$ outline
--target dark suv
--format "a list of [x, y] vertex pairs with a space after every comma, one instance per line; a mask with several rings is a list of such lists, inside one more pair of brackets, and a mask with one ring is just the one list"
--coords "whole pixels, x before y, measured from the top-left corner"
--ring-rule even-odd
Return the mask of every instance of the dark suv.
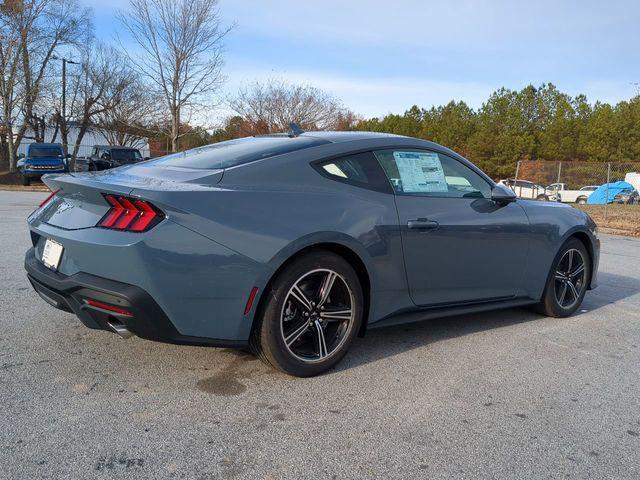
[[27, 145], [26, 154], [21, 154], [17, 164], [18, 169], [22, 176], [23, 185], [28, 186], [33, 179], [39, 179], [46, 173], [68, 173], [68, 161], [69, 155], [65, 155], [62, 145], [53, 143], [32, 143]]
[[95, 171], [104, 170], [117, 167], [123, 165], [136, 163], [143, 160], [139, 150], [131, 147], [95, 145], [92, 149], [92, 154], [88, 157], [77, 157], [75, 164], [75, 171]]

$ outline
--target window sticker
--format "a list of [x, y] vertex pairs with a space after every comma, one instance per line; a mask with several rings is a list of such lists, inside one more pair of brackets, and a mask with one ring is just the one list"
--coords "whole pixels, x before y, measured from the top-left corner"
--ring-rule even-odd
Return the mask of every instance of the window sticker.
[[393, 154], [401, 178], [402, 186], [404, 192], [424, 193], [443, 192], [448, 192], [448, 188], [441, 161], [436, 153], [428, 152], [410, 152], [394, 151]]

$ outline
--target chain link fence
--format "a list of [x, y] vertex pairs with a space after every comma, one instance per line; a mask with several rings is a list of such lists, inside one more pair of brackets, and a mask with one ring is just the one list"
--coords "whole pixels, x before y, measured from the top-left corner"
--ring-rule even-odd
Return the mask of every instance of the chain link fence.
[[[519, 197], [547, 201], [562, 202], [587, 211], [603, 230], [613, 233], [640, 235], [640, 162], [621, 163], [573, 161], [569, 162], [537, 161], [519, 161], [516, 165], [514, 177], [503, 181], [513, 189]], [[621, 184], [616, 182], [625, 182], [630, 185]]]

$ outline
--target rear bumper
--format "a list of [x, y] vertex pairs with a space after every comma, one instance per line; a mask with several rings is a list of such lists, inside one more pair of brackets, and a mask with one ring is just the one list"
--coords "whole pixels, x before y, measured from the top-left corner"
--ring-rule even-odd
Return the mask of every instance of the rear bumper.
[[[166, 343], [240, 348], [246, 346], [247, 342], [243, 341], [186, 336], [179, 333], [162, 309], [150, 295], [139, 287], [80, 272], [69, 276], [64, 275], [46, 268], [36, 257], [34, 248], [30, 248], [25, 257], [25, 267], [29, 281], [35, 290], [47, 303], [61, 310], [76, 314], [86, 327], [115, 332], [114, 326], [119, 326], [142, 338]], [[88, 304], [88, 299], [116, 307], [128, 314], [113, 312]]]

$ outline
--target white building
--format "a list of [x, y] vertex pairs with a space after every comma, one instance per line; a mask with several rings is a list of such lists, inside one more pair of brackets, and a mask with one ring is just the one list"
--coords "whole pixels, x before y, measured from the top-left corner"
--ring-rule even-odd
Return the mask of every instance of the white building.
[[[90, 156], [93, 145], [111, 145], [111, 140], [116, 137], [114, 133], [95, 127], [91, 127], [85, 132], [78, 152], [78, 156]], [[143, 157], [150, 157], [148, 138], [141, 137], [135, 138], [128, 136], [134, 140], [128, 142], [127, 146], [137, 148]], [[47, 143], [62, 143], [60, 132], [53, 127], [47, 126], [45, 129], [44, 141]], [[68, 151], [72, 154], [80, 129], [76, 124], [70, 123], [68, 127], [69, 131], [68, 138]], [[22, 153], [26, 153], [26, 146], [34, 142], [33, 138], [23, 138], [18, 148], [18, 154]], [[33, 132], [27, 131], [25, 137], [33, 137]]]

